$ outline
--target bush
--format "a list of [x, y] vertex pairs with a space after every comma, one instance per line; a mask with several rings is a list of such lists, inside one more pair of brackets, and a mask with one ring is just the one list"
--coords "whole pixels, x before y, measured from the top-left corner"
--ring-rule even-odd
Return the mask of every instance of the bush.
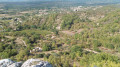
[[43, 53], [42, 54], [38, 54], [37, 53], [36, 58], [42, 58], [46, 55]]
[[93, 46], [96, 47], [102, 46], [101, 45], [101, 43], [99, 41], [95, 40], [93, 42]]
[[18, 53], [16, 49], [12, 49], [10, 53], [11, 55], [12, 56], [18, 55], [16, 54]]
[[112, 44], [108, 43], [105, 43], [104, 45], [106, 48], [113, 49], [115, 48]]
[[75, 59], [75, 57], [79, 57], [82, 56], [82, 51], [83, 51], [81, 47], [79, 46], [74, 46], [71, 48], [71, 52], [70, 55], [72, 59]]
[[4, 51], [4, 48], [1, 44], [0, 47], [0, 52]]
[[26, 48], [25, 50], [21, 50], [17, 56], [16, 57], [17, 61], [26, 60], [27, 58], [25, 57], [29, 55], [29, 52]]
[[79, 51], [82, 52], [83, 51], [81, 47], [79, 46], [74, 46], [71, 48], [71, 52], [75, 52]]
[[97, 48], [94, 48], [95, 51], [100, 52], [102, 51], [98, 49], [100, 48], [95, 47]]
[[6, 52], [2, 52], [1, 54], [0, 52], [0, 58], [5, 59], [5, 58], [9, 58], [10, 56], [10, 54]]
[[42, 47], [43, 52], [44, 51], [48, 51], [52, 50], [52, 45], [50, 45], [44, 44]]

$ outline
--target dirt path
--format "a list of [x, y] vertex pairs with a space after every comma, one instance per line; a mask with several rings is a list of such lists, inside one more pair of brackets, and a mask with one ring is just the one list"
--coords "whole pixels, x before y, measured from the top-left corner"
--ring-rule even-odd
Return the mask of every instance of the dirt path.
[[60, 31], [63, 33], [68, 35], [72, 35], [71, 36], [75, 34], [75, 32], [71, 31]]
[[83, 31], [85, 29], [79, 29], [79, 31], [78, 29], [76, 33], [79, 33]]
[[[120, 57], [120, 53], [118, 52], [114, 52], [116, 51], [103, 47], [99, 47], [99, 49], [103, 52], [116, 56]], [[82, 49], [85, 51], [92, 52], [96, 54], [99, 54], [99, 52], [86, 48], [87, 49]]]
[[71, 36], [77, 34], [75, 33], [79, 33], [83, 31], [85, 29], [78, 29], [80, 30], [76, 30], [76, 32], [74, 31], [65, 30], [67, 31], [60, 31], [63, 33]]
[[100, 50], [106, 53], [112, 54], [112, 55], [120, 57], [120, 53], [110, 49], [103, 47], [99, 47]]
[[46, 54], [50, 54], [54, 52], [55, 53], [59, 53], [61, 51], [56, 50], [52, 50], [50, 51], [46, 51], [40, 52], [36, 52], [36, 54], [45, 53]]
[[85, 51], [92, 52], [96, 54], [99, 54], [99, 52], [86, 48], [85, 50], [84, 48]]

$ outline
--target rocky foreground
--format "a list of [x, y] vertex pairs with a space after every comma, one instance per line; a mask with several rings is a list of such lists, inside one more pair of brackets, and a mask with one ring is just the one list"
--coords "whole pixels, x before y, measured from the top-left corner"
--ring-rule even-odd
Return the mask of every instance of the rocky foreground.
[[30, 59], [24, 62], [25, 63], [19, 62], [15, 62], [10, 59], [2, 59], [4, 60], [0, 60], [0, 67], [51, 67], [53, 66], [49, 63], [44, 61], [42, 61], [38, 59]]

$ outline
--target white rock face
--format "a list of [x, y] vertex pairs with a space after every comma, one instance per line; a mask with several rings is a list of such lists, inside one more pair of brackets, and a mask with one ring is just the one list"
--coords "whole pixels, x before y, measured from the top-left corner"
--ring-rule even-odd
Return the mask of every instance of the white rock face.
[[15, 62], [9, 59], [2, 59], [4, 60], [0, 60], [0, 67], [52, 67], [52, 65], [47, 62], [39, 60], [40, 59], [30, 59], [26, 61], [22, 64], [22, 62]]
[[0, 60], [0, 67], [20, 67], [22, 63], [20, 62], [15, 62], [9, 59], [2, 59], [4, 60]]
[[30, 59], [26, 61], [26, 63], [25, 61], [21, 67], [52, 67], [52, 65], [47, 62], [39, 60], [40, 59]]
[[17, 62], [15, 63], [14, 63], [8, 67], [21, 67], [22, 63], [23, 62]]

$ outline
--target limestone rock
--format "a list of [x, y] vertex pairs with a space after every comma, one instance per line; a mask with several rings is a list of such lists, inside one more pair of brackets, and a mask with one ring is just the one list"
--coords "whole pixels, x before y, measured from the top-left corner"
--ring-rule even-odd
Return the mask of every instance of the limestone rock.
[[10, 59], [2, 59], [4, 60], [0, 60], [0, 67], [20, 67], [22, 63], [20, 62], [15, 62]]
[[26, 61], [26, 63], [25, 61], [21, 67], [52, 67], [52, 65], [47, 62], [39, 60], [40, 59], [30, 59]]
[[22, 62], [15, 62], [10, 59], [2, 59], [4, 60], [0, 60], [0, 67], [51, 67], [53, 66], [49, 63], [44, 61], [42, 61], [38, 59], [29, 59], [22, 64]]

